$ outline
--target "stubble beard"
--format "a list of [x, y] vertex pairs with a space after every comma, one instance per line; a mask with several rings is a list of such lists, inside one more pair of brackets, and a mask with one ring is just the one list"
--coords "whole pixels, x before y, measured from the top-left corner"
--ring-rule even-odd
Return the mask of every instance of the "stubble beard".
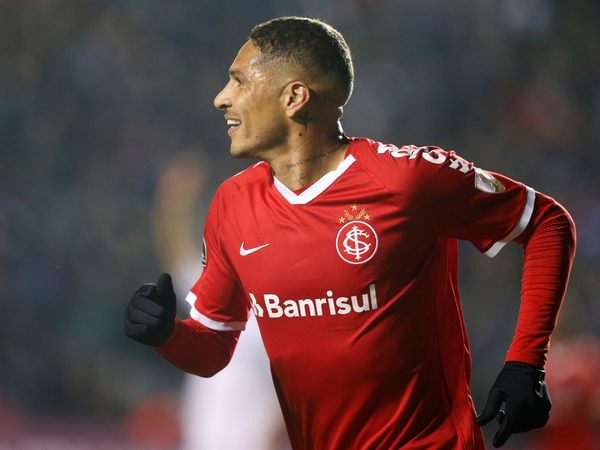
[[256, 144], [254, 145], [247, 145], [234, 144], [233, 141], [230, 147], [230, 152], [233, 157], [237, 159], [263, 160], [264, 151], [261, 151], [261, 146]]
[[274, 149], [282, 147], [286, 141], [286, 137], [285, 130], [280, 126], [273, 125], [264, 130], [261, 134], [254, 136], [242, 136], [241, 142], [234, 143], [233, 139], [230, 148], [230, 152], [233, 157], [237, 159], [247, 159], [265, 161], [269, 161], [269, 155], [274, 153]]

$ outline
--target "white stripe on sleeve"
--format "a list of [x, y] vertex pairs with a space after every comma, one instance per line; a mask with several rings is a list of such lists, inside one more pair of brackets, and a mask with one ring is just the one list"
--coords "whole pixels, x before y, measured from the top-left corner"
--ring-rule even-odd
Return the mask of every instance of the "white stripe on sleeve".
[[199, 322], [208, 328], [217, 331], [241, 331], [245, 330], [246, 326], [246, 321], [232, 322], [222, 322], [216, 321], [205, 316], [198, 311], [195, 307], [195, 303], [197, 296], [191, 292], [187, 295], [186, 300], [192, 306], [190, 313], [191, 318]]
[[529, 223], [533, 212], [535, 201], [535, 192], [531, 187], [527, 187], [527, 194], [526, 203], [521, 216], [515, 228], [501, 241], [497, 242], [485, 253], [488, 257], [492, 258], [498, 254], [505, 244], [514, 240], [522, 233]]

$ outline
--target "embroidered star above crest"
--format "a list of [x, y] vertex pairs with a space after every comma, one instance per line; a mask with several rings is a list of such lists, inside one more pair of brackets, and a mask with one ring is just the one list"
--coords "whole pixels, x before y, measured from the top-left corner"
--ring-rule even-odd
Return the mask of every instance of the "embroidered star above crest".
[[[371, 215], [366, 213], [366, 208], [363, 207], [357, 214], [352, 214], [345, 209], [342, 215], [339, 219], [337, 219], [340, 224], [346, 223], [346, 219], [351, 220], [358, 220], [362, 219], [366, 221], [371, 220]], [[353, 212], [358, 211], [359, 207], [354, 203], [349, 209]]]

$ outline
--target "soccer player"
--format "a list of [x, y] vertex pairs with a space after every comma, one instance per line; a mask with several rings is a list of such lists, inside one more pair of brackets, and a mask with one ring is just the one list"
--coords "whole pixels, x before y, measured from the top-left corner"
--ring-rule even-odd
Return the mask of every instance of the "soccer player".
[[[567, 211], [554, 200], [502, 175], [482, 170], [453, 153], [435, 147], [397, 146], [345, 135], [341, 127], [342, 108], [352, 93], [353, 71], [350, 51], [340, 33], [320, 21], [287, 16], [256, 26], [232, 63], [227, 84], [215, 99], [215, 106], [226, 113], [233, 157], [257, 159], [258, 163], [223, 183], [214, 198], [205, 224], [205, 269], [187, 298], [194, 304], [190, 320], [175, 319], [175, 297], [169, 275], [163, 273], [156, 284], [143, 284], [134, 294], [126, 310], [126, 335], [149, 346], [181, 370], [208, 378], [227, 365], [251, 311], [256, 315], [270, 362], [273, 379], [294, 450], [484, 449], [481, 427], [496, 417], [502, 422], [493, 444], [501, 447], [511, 434], [543, 426], [549, 418], [550, 402], [543, 371], [550, 338], [566, 288], [575, 249], [574, 225]], [[470, 357], [457, 286], [457, 239], [466, 240], [491, 257], [512, 240], [524, 247], [524, 269], [521, 308], [514, 341], [481, 414], [477, 416], [469, 393]]]

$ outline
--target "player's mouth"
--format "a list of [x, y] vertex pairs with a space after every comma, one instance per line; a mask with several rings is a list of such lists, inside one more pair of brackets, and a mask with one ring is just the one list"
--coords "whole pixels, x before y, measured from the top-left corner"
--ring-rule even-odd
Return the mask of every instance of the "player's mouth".
[[241, 121], [234, 119], [227, 119], [227, 126], [229, 127], [228, 132], [230, 134], [237, 130], [241, 124]]

